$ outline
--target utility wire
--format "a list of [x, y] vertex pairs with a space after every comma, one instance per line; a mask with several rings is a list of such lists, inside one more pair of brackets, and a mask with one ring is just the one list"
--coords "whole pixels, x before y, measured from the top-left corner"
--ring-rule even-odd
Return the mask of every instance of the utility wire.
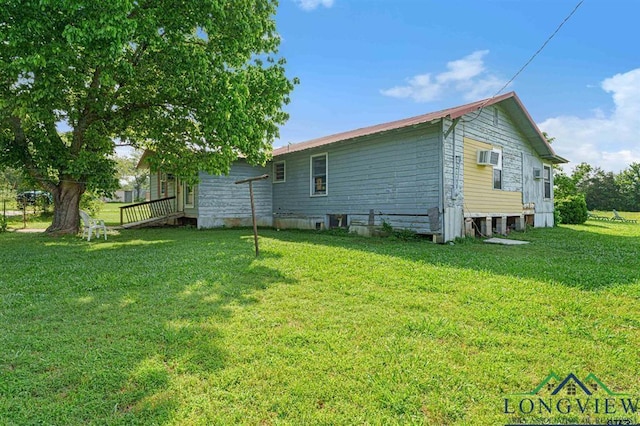
[[545, 41], [540, 47], [518, 71], [497, 91], [489, 98], [482, 103], [479, 108], [478, 113], [475, 117], [470, 120], [462, 121], [465, 122], [469, 122], [474, 120], [478, 118], [484, 107], [487, 103], [497, 96], [517, 78], [526, 68], [542, 51], [555, 36], [564, 25], [575, 13], [585, 0], [580, 0], [573, 9], [558, 26], [555, 30]]
[[519, 76], [524, 70], [538, 55], [547, 45], [551, 40], [559, 31], [563, 26], [573, 15], [578, 9], [580, 7], [584, 0], [580, 0], [571, 12], [560, 24], [556, 29], [547, 39], [542, 45], [530, 58], [514, 75], [509, 81], [492, 96], [492, 98], [497, 96], [501, 92]]

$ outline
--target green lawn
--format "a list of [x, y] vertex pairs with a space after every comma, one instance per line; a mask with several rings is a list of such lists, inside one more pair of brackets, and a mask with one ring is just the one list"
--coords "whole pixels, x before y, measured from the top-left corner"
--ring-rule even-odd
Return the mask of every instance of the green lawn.
[[[407, 242], [303, 232], [261, 230], [261, 257], [255, 259], [250, 230], [147, 229], [111, 232], [108, 241], [86, 241], [74, 236], [55, 240], [38, 234], [0, 233], [0, 424], [108, 425], [353, 424], [503, 425], [512, 420], [503, 413], [505, 396], [531, 391], [552, 371], [563, 377], [574, 372], [581, 380], [592, 372], [613, 391], [640, 397], [640, 225], [589, 221], [586, 225], [531, 230], [513, 237], [530, 241], [529, 245], [508, 247], [466, 241], [452, 245], [435, 245], [425, 241]], [[574, 411], [562, 421], [583, 419]], [[613, 418], [638, 419], [618, 412]]]
[[[10, 229], [32, 228], [35, 229], [45, 229], [52, 223], [52, 210], [50, 207], [48, 212], [42, 214], [40, 210], [34, 211], [33, 206], [28, 206], [26, 217], [23, 215], [8, 217], [8, 225]], [[120, 206], [130, 205], [127, 203], [102, 203], [99, 212], [94, 216], [99, 219], [103, 219], [107, 226], [115, 226], [120, 225]]]

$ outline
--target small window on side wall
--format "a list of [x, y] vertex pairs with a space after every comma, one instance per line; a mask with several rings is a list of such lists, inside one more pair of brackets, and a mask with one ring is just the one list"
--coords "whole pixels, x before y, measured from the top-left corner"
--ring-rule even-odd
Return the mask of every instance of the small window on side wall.
[[503, 189], [503, 178], [502, 167], [503, 157], [501, 149], [493, 149], [492, 152], [498, 153], [498, 159], [497, 164], [493, 164], [493, 189], [499, 190]]
[[310, 157], [310, 172], [311, 180], [310, 184], [311, 188], [311, 196], [322, 196], [327, 195], [328, 189], [327, 185], [328, 181], [327, 153], [316, 155]]
[[500, 169], [494, 168], [493, 171], [493, 188], [496, 189], [502, 189], [502, 170]]
[[159, 198], [163, 198], [168, 196], [167, 174], [160, 172], [158, 175], [158, 194]]
[[543, 174], [544, 194], [544, 198], [546, 199], [550, 199], [551, 197], [551, 186], [552, 188], [551, 181], [551, 167], [547, 165], [543, 166]]
[[286, 181], [286, 165], [285, 161], [279, 161], [273, 163], [273, 182], [276, 183], [281, 183]]

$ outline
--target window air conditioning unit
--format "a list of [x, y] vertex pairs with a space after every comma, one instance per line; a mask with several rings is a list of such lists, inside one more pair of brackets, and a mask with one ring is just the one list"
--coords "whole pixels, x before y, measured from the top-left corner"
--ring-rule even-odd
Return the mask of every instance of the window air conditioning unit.
[[500, 153], [496, 151], [488, 150], [478, 150], [477, 155], [477, 165], [485, 165], [498, 166], [500, 161]]
[[536, 179], [541, 179], [542, 177], [542, 170], [539, 168], [534, 168], [533, 171], [533, 178]]

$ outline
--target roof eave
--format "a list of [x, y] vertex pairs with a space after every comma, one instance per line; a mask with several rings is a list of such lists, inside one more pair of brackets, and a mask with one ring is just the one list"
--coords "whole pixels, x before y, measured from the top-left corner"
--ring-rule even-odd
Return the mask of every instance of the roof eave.
[[541, 158], [550, 162], [554, 164], [564, 164], [569, 162], [570, 161], [560, 156], [555, 154], [553, 154], [549, 155], [541, 156]]

